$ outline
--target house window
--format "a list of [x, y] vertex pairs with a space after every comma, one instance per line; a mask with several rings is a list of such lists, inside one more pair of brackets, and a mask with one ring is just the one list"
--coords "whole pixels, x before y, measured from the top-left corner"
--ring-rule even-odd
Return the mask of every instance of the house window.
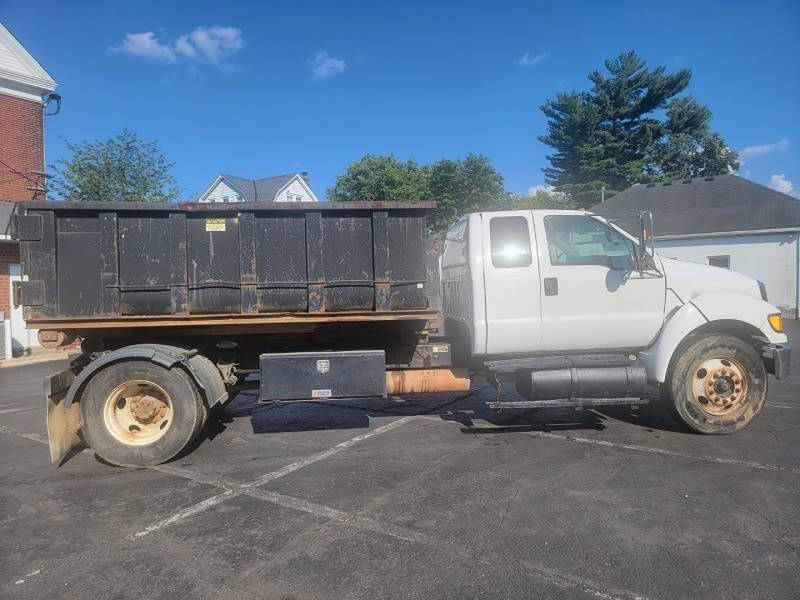
[[222, 198], [222, 202], [226, 203], [229, 202], [229, 196], [223, 196]]
[[730, 255], [723, 255], [719, 256], [707, 256], [708, 265], [728, 269], [730, 269]]

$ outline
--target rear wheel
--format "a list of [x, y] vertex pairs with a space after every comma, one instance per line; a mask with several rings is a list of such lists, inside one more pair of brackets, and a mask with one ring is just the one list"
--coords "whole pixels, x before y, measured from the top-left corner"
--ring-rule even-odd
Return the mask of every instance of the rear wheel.
[[713, 334], [698, 338], [687, 345], [674, 366], [669, 382], [671, 399], [678, 416], [695, 431], [708, 434], [727, 434], [736, 432], [748, 425], [761, 410], [766, 399], [767, 389], [766, 371], [759, 355], [751, 346], [738, 338], [725, 334]]
[[147, 361], [133, 360], [110, 364], [93, 376], [87, 385], [81, 399], [82, 430], [89, 445], [104, 460], [120, 466], [148, 466], [163, 463], [174, 457], [191, 442], [204, 423], [207, 413], [202, 399], [189, 375], [178, 367], [167, 369]]

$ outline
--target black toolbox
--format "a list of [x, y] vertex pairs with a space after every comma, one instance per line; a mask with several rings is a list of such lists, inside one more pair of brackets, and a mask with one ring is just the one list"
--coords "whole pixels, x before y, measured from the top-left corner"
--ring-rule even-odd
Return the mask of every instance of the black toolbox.
[[372, 397], [386, 397], [385, 352], [381, 350], [362, 351], [297, 352], [291, 353], [268, 353], [260, 355], [260, 402], [268, 402], [286, 400], [303, 400], [314, 399]]

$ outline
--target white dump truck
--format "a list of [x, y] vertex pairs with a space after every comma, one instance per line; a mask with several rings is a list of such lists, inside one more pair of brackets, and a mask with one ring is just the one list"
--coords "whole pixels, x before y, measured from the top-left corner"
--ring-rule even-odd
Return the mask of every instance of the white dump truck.
[[746, 426], [762, 410], [767, 394], [767, 372], [781, 378], [788, 375], [790, 353], [780, 311], [768, 302], [765, 285], [729, 270], [659, 257], [652, 248], [652, 215], [639, 214], [640, 232], [637, 240], [604, 218], [584, 211], [524, 210], [473, 214], [462, 217], [448, 231], [440, 263], [446, 331], [453, 341], [455, 360], [467, 360], [474, 368], [513, 375], [518, 392], [528, 400], [491, 403], [496, 407], [581, 406], [631, 403], [631, 398], [644, 397], [647, 382], [659, 384], [665, 398], [688, 426], [700, 433], [732, 433]]
[[178, 456], [202, 430], [211, 409], [228, 401], [238, 389], [256, 386], [264, 403], [379, 397], [394, 394], [466, 391], [475, 375], [502, 387], [513, 382], [522, 398], [500, 394], [489, 406], [502, 410], [646, 404], [648, 383], [658, 384], [683, 422], [701, 433], [732, 433], [747, 425], [764, 407], [769, 372], [780, 378], [788, 375], [790, 353], [779, 310], [768, 302], [763, 284], [726, 270], [661, 258], [651, 248], [652, 217], [640, 214], [638, 240], [602, 217], [581, 211], [526, 210], [470, 214], [459, 219], [448, 231], [440, 259], [426, 249], [425, 213], [435, 207], [424, 203], [325, 203], [281, 206], [264, 203], [230, 205], [30, 202], [12, 221], [12, 236], [20, 241], [24, 277], [14, 285], [14, 300], [45, 347], [64, 347], [80, 338], [82, 351], [69, 368], [45, 378], [51, 458], [56, 462], [81, 440], [109, 463], [132, 466], [159, 464]]

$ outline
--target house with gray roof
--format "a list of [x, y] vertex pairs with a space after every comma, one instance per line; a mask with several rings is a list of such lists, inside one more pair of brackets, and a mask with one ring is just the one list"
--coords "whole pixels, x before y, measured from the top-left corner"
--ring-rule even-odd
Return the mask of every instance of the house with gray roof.
[[197, 201], [201, 202], [319, 202], [311, 187], [308, 173], [302, 172], [257, 179], [249, 179], [223, 173], [219, 174]]
[[593, 207], [591, 211], [616, 220], [615, 224], [635, 235], [639, 234], [638, 213], [642, 210], [651, 210], [654, 220], [654, 244], [660, 256], [731, 269], [764, 283], [771, 303], [781, 308], [787, 316], [797, 317], [800, 291], [800, 199], [777, 191], [730, 173], [726, 175], [652, 184], [637, 184]]

